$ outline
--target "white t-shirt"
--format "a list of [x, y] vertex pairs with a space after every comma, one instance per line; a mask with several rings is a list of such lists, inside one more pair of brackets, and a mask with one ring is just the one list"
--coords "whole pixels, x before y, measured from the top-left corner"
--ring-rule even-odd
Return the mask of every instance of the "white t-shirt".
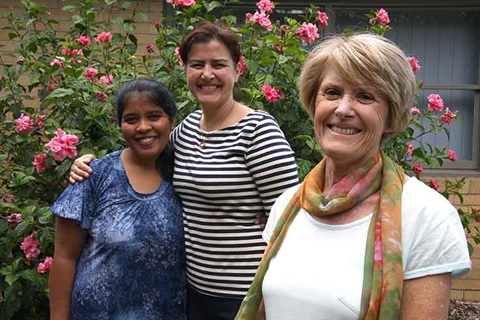
[[[292, 224], [276, 257], [272, 259], [263, 283], [263, 290], [267, 319], [310, 319], [314, 320], [329, 319], [358, 319], [363, 281], [365, 248], [368, 230], [372, 214], [350, 223], [341, 225], [331, 225], [322, 223], [314, 219], [305, 211], [301, 209]], [[404, 276], [405, 280], [431, 275], [451, 272], [455, 278], [469, 271], [471, 266], [465, 234], [456, 209], [444, 197], [415, 178], [410, 178], [405, 183], [402, 196], [402, 249]], [[278, 198], [273, 207], [263, 235], [264, 240], [268, 242], [279, 218], [291, 198], [299, 186], [295, 186], [289, 189]]]

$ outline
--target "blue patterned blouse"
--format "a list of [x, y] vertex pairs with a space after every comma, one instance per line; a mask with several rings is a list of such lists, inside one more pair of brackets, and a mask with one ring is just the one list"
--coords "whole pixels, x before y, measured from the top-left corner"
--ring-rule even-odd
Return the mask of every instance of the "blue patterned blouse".
[[78, 220], [81, 228], [88, 230], [88, 236], [77, 264], [77, 270], [71, 297], [71, 319], [119, 320], [136, 319], [148, 320], [152, 319], [185, 319], [186, 288], [185, 279], [185, 254], [181, 203], [175, 194], [171, 183], [163, 181], [157, 190], [148, 194], [137, 193], [131, 186], [127, 178], [120, 156], [121, 151], [116, 151], [92, 163], [93, 175], [84, 182], [69, 186], [51, 208], [54, 214], [64, 218]]

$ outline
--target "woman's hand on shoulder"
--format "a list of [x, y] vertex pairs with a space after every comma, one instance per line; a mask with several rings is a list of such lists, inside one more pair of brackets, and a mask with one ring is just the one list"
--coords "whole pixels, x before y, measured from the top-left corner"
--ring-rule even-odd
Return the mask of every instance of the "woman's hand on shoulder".
[[96, 158], [93, 154], [85, 154], [75, 160], [70, 169], [70, 174], [68, 179], [69, 183], [73, 185], [77, 182], [81, 182], [86, 179], [89, 178], [93, 171], [89, 166], [90, 162]]
[[255, 224], [260, 226], [261, 229], [264, 230], [266, 225], [267, 220], [268, 218], [265, 213], [261, 212], [263, 213], [258, 213], [256, 216]]

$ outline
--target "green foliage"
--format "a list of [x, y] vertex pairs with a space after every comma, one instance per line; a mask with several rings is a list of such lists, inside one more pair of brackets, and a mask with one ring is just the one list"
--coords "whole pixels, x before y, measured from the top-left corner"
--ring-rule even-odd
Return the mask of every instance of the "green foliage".
[[[48, 318], [47, 275], [36, 271], [46, 256], [53, 256], [54, 221], [49, 208], [66, 186], [65, 176], [76, 154], [94, 153], [98, 157], [122, 147], [122, 140], [117, 127], [114, 109], [114, 94], [123, 83], [140, 76], [153, 77], [168, 86], [175, 96], [179, 110], [178, 121], [199, 107], [187, 88], [184, 70], [176, 54], [182, 38], [197, 23], [205, 20], [221, 22], [236, 32], [241, 40], [242, 51], [248, 70], [243, 73], [237, 85], [236, 94], [241, 101], [253, 108], [266, 110], [275, 117], [295, 153], [301, 178], [323, 157], [316, 141], [311, 121], [300, 103], [297, 82], [301, 67], [311, 45], [303, 42], [296, 32], [305, 21], [317, 25], [316, 16], [317, 8], [313, 5], [306, 9], [301, 21], [286, 16], [283, 22], [275, 21], [270, 31], [258, 24], [236, 16], [224, 8], [236, 1], [198, 1], [194, 6], [172, 6], [173, 13], [155, 24], [157, 33], [151, 40], [152, 45], [146, 54], [141, 54], [136, 35], [136, 22], [146, 21], [146, 15], [138, 10], [138, 2], [110, 0], [80, 0], [65, 6], [62, 10], [72, 14], [68, 32], [62, 33], [57, 32], [59, 24], [44, 8], [29, 0], [22, 0], [22, 8], [9, 10], [2, 18], [2, 24], [16, 47], [12, 54], [1, 56], [0, 101], [2, 143], [0, 147], [0, 190], [3, 195], [0, 204], [0, 319], [44, 319]], [[409, 171], [416, 162], [429, 166], [442, 163], [447, 157], [445, 151], [419, 141], [422, 135], [443, 131], [448, 135], [448, 126], [439, 123], [437, 114], [426, 111], [412, 119], [409, 129], [390, 140], [385, 148], [392, 157]], [[55, 135], [59, 128], [68, 134], [78, 136], [77, 150], [61, 161], [46, 145]], [[39, 255], [28, 260], [20, 246], [30, 234], [38, 241]], [[473, 208], [471, 213], [458, 211], [468, 231], [476, 232], [475, 242], [480, 242], [480, 236], [471, 224], [480, 217]], [[265, 85], [281, 90], [282, 98], [276, 101], [267, 100], [261, 88]], [[462, 188], [461, 182], [446, 182], [443, 195], [462, 197], [458, 190]], [[44, 171], [38, 172], [32, 163], [34, 157], [46, 153]], [[26, 130], [17, 130], [17, 120], [23, 115], [29, 117], [32, 122]], [[371, 24], [371, 30], [384, 34], [388, 29], [377, 22]], [[111, 32], [112, 37], [103, 43], [94, 41], [103, 32]], [[416, 149], [408, 156], [406, 142], [416, 143]], [[8, 222], [13, 214], [21, 214], [22, 221]], [[86, 77], [87, 68], [94, 68], [97, 74]], [[81, 35], [92, 42], [88, 44], [78, 42]], [[377, 12], [372, 12], [367, 18], [373, 19]]]

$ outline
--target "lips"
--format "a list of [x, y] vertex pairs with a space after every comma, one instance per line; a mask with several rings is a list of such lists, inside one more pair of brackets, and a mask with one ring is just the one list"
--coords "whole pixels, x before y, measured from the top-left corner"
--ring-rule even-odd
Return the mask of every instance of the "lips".
[[216, 85], [199, 85], [198, 87], [203, 91], [209, 92], [217, 90], [220, 86]]
[[157, 137], [140, 137], [142, 138], [137, 138], [135, 139], [140, 145], [144, 146], [148, 146], [152, 144], [156, 138]]
[[357, 134], [361, 132], [361, 130], [354, 128], [343, 128], [333, 125], [328, 125], [328, 128], [334, 132], [344, 135], [353, 135]]

